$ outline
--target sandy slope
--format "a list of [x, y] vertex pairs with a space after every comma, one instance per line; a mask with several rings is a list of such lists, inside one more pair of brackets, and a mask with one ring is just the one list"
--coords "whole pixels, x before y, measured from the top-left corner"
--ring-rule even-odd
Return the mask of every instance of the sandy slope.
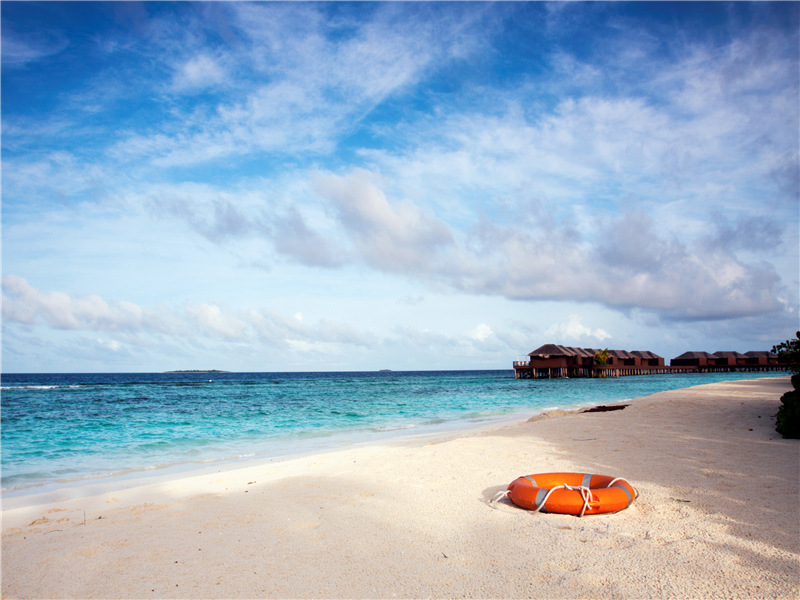
[[[351, 449], [148, 486], [89, 498], [62, 499], [36, 506], [3, 510], [2, 597], [217, 597], [409, 597], [658, 598], [662, 597], [795, 598], [800, 597], [800, 442], [781, 439], [773, 430], [780, 394], [790, 387], [787, 377], [773, 379], [715, 384], [646, 396], [621, 411], [557, 415], [488, 432]], [[501, 500], [494, 511], [486, 501], [520, 474], [563, 470], [626, 476], [641, 494], [630, 509], [615, 515], [584, 517], [532, 514]]]

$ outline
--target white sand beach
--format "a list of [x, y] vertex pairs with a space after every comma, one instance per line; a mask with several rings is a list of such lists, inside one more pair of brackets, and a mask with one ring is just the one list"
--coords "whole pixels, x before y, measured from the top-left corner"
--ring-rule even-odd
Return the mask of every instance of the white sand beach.
[[[657, 394], [629, 402], [624, 411], [549, 414], [491, 431], [465, 432], [346, 449], [202, 475], [189, 476], [86, 497], [54, 493], [32, 505], [18, 501], [4, 503], [2, 530], [2, 598], [489, 598], [800, 598], [800, 441], [782, 439], [773, 429], [781, 394], [790, 388], [788, 377], [711, 384]], [[493, 510], [488, 501], [519, 475], [557, 471], [589, 472], [625, 477], [640, 491], [631, 508], [617, 514], [582, 517], [532, 513], [501, 500]]]

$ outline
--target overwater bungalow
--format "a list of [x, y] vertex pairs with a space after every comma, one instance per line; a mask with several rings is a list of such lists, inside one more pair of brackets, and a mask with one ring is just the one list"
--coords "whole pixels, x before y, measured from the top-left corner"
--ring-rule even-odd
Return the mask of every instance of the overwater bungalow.
[[760, 366], [775, 365], [779, 365], [777, 354], [766, 351], [750, 351], [745, 353], [746, 359], [746, 365], [756, 365]]
[[546, 344], [513, 362], [516, 379], [524, 379], [585, 377], [594, 378], [613, 377], [637, 375], [697, 372], [715, 372], [785, 370], [787, 366], [779, 364], [777, 355], [763, 351], [753, 351], [742, 354], [734, 351], [720, 351], [712, 354], [704, 351], [690, 351], [673, 358], [667, 367], [664, 358], [650, 351], [601, 350], [592, 348], [579, 348], [553, 344]]
[[715, 364], [715, 356], [709, 353], [702, 351], [688, 351], [671, 360], [671, 366], [684, 367], [707, 367]]
[[652, 352], [648, 351], [633, 351], [631, 354], [638, 357], [642, 366], [655, 367], [665, 367], [665, 360], [663, 357], [659, 356]]
[[634, 375], [660, 371], [665, 373], [664, 359], [650, 351], [601, 350], [592, 348], [580, 348], [551, 344], [546, 344], [527, 354], [528, 360], [520, 359], [514, 362], [515, 378], [554, 378], [577, 377], [615, 377], [623, 375]]
[[717, 351], [712, 354], [716, 357], [715, 365], [719, 367], [730, 367], [745, 366], [747, 357], [744, 354], [733, 351]]

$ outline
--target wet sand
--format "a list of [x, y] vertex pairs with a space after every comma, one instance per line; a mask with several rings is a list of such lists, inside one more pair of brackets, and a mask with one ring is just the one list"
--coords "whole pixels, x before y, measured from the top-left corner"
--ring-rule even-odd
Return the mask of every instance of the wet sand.
[[[2, 591], [3, 598], [389, 598], [393, 597], [550, 598], [800, 598], [800, 441], [782, 439], [773, 429], [780, 395], [791, 387], [787, 377], [702, 385], [627, 401], [623, 410], [547, 414], [491, 431], [472, 431], [365, 446], [169, 480], [84, 497], [54, 493], [27, 503], [16, 498], [3, 506]], [[616, 514], [581, 517], [527, 512], [502, 499], [493, 510], [488, 501], [519, 475], [557, 471], [587, 472], [626, 477], [641, 494], [629, 509]]]

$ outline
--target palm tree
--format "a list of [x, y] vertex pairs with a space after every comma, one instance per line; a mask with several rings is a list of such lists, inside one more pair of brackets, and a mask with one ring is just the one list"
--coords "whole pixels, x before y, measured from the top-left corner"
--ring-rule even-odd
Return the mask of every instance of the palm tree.
[[608, 348], [603, 350], [595, 353], [594, 358], [595, 363], [599, 365], [607, 365], [609, 358]]

